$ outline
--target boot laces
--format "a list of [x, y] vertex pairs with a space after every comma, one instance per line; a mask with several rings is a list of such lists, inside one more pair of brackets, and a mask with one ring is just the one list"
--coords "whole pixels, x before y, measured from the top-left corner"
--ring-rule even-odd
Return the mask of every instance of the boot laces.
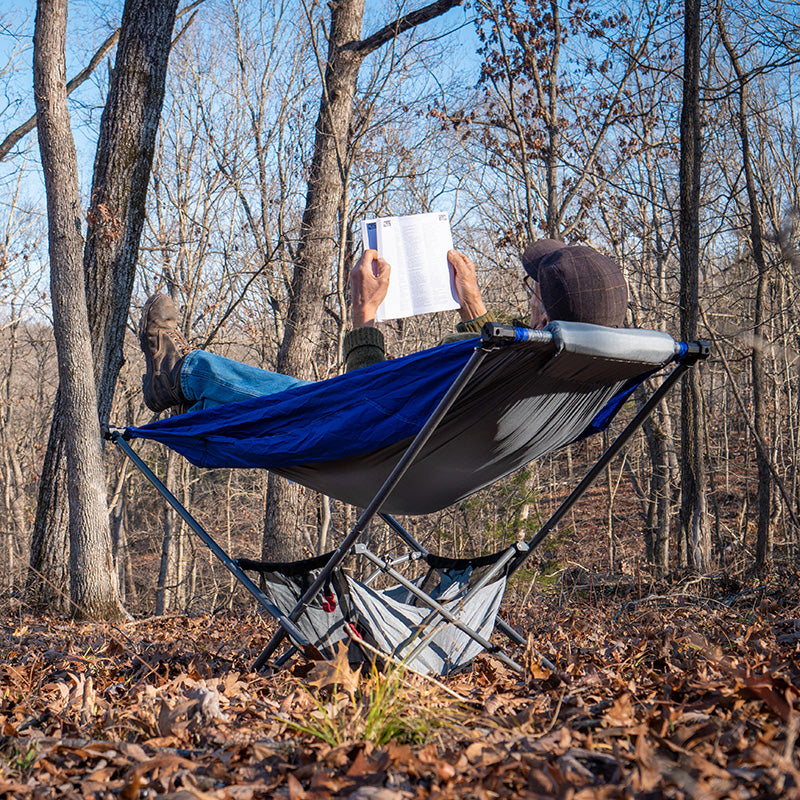
[[185, 338], [180, 330], [176, 327], [166, 329], [162, 332], [169, 337], [182, 357], [191, 352], [193, 348]]

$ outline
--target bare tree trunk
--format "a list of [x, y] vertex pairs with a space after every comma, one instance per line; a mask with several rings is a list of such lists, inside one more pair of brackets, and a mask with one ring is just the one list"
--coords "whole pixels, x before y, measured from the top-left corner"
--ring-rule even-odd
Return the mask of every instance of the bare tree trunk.
[[67, 611], [69, 606], [67, 589], [69, 581], [69, 560], [67, 474], [64, 449], [65, 415], [62, 405], [62, 393], [59, 387], [54, 401], [52, 421], [38, 488], [37, 510], [31, 537], [30, 554], [30, 564], [26, 590], [28, 602], [35, 606], [43, 607], [58, 611]]
[[671, 498], [670, 469], [668, 454], [669, 438], [654, 414], [642, 425], [649, 451], [651, 467], [651, 476], [648, 501], [649, 505], [647, 546], [648, 544], [648, 560], [655, 565], [656, 576], [663, 577], [669, 572], [669, 531]]
[[107, 422], [119, 371], [123, 361], [122, 349], [145, 214], [145, 204], [165, 90], [166, 74], [178, 0], [127, 0], [123, 13], [115, 66], [102, 118], [95, 162], [90, 206], [87, 215], [89, 222], [84, 258], [88, 306], [101, 422]]
[[[296, 377], [313, 378], [313, 362], [324, 315], [322, 299], [330, 282], [336, 262], [337, 239], [341, 236], [340, 212], [348, 168], [350, 128], [359, 69], [365, 57], [403, 32], [429, 20], [460, 4], [461, 0], [439, 0], [386, 26], [367, 39], [361, 40], [365, 0], [337, 0], [330, 4], [330, 22], [327, 59], [320, 108], [315, 129], [315, 142], [299, 242], [294, 262], [285, 330], [277, 358], [277, 370]], [[303, 496], [300, 487], [274, 475], [270, 475], [266, 495], [265, 527], [262, 551], [267, 558], [290, 559], [299, 556], [301, 536], [297, 528], [297, 520], [303, 516], [297, 505]]]
[[10, 324], [8, 347], [8, 366], [2, 378], [2, 386], [0, 408], [0, 446], [2, 453], [3, 506], [5, 513], [5, 524], [0, 530], [6, 543], [7, 562], [4, 566], [6, 582], [9, 587], [14, 586], [16, 569], [15, 550], [25, 533], [25, 497], [23, 472], [17, 449], [17, 444], [11, 437], [13, 410], [14, 406], [11, 388], [17, 367], [19, 319], [17, 318]]
[[[322, 299], [334, 259], [339, 228], [339, 208], [343, 192], [349, 133], [357, 77], [362, 58], [358, 51], [345, 45], [360, 41], [365, 0], [343, 0], [332, 5], [328, 57], [319, 114], [316, 125], [316, 140], [299, 243], [293, 271], [285, 332], [277, 357], [277, 371], [309, 379], [313, 374], [312, 362], [323, 317]], [[265, 556], [282, 559], [299, 558], [301, 537], [297, 528], [300, 501], [304, 494], [298, 485], [271, 474], [268, 479], [265, 531], [262, 549]]]
[[[738, 126], [750, 216], [750, 243], [752, 256], [758, 273], [754, 314], [753, 338], [754, 342], [751, 355], [754, 425], [760, 443], [768, 443], [767, 424], [767, 375], [764, 348], [768, 313], [766, 307], [769, 294], [769, 283], [768, 270], [764, 254], [762, 217], [755, 180], [747, 121], [748, 78], [743, 70], [738, 57], [728, 36], [722, 13], [722, 3], [717, 2], [717, 24], [722, 42], [735, 72], [739, 91]], [[773, 539], [770, 515], [772, 488], [769, 455], [756, 445], [756, 458], [758, 479], [757, 502], [756, 568], [763, 570], [771, 566], [773, 551]]]
[[[695, 339], [697, 334], [699, 279], [699, 214], [701, 179], [701, 131], [699, 83], [700, 71], [701, 16], [699, 0], [687, 0], [685, 7], [684, 31], [685, 35], [683, 94], [681, 122], [680, 189], [680, 238], [681, 264], [680, 317], [681, 337], [686, 341]], [[701, 416], [702, 412], [701, 391], [698, 370], [692, 370], [683, 378], [681, 421], [681, 535], [685, 540], [688, 566], [701, 573], [708, 566], [709, 544], [705, 516], [705, 469], [702, 448]]]
[[81, 255], [83, 244], [81, 233], [82, 219], [77, 176], [77, 161], [66, 102], [65, 47], [67, 12], [66, 0], [40, 0], [37, 7], [34, 41], [33, 73], [40, 149], [47, 199], [49, 248], [54, 331], [58, 356], [59, 382], [64, 410], [66, 459], [69, 470], [70, 594], [76, 615], [94, 618], [116, 618], [122, 613], [112, 556], [100, 433]]
[[[86, 307], [90, 335], [99, 419], [106, 423], [122, 359], [122, 348], [144, 216], [145, 201], [164, 93], [167, 63], [178, 0], [150, 0], [146, 2], [127, 1], [124, 8], [116, 60], [100, 128], [85, 248], [82, 241], [85, 299], [81, 305]], [[66, 517], [64, 438], [62, 422], [67, 410], [59, 390], [42, 476], [32, 541], [30, 586], [40, 586], [40, 575], [57, 587], [64, 586], [64, 569], [59, 566], [67, 547], [62, 523]], [[53, 588], [37, 594], [39, 602], [53, 599]]]
[[[170, 505], [164, 504], [163, 511], [163, 528], [162, 545], [156, 591], [155, 615], [161, 615], [167, 613], [175, 608], [175, 599], [179, 578], [177, 564], [177, 559], [179, 528], [177, 515]], [[177, 454], [169, 449], [166, 459], [164, 482], [168, 490], [174, 494], [176, 490], [176, 482]]]
[[559, 208], [559, 199], [560, 195], [558, 178], [560, 163], [560, 133], [558, 109], [558, 62], [562, 34], [559, 15], [559, 6], [557, 0], [551, 0], [553, 47], [551, 55], [551, 62], [547, 112], [546, 112], [548, 139], [548, 146], [546, 152], [546, 170], [547, 192], [546, 224], [547, 238], [560, 239], [561, 216]]

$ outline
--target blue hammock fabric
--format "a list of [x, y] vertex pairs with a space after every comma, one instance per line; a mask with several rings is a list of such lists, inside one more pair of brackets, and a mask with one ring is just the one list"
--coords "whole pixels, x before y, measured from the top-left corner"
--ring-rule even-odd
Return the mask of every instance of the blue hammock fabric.
[[[283, 392], [166, 418], [143, 426], [126, 428], [131, 437], [157, 441], [175, 450], [197, 466], [207, 468], [256, 468], [275, 469], [336, 460], [372, 451], [416, 435], [463, 367], [481, 340], [474, 338], [443, 345], [321, 381], [293, 388]], [[583, 438], [606, 429], [635, 388], [648, 376], [649, 372], [627, 385], [605, 405], [578, 438]]]
[[279, 393], [170, 417], [139, 427], [126, 428], [131, 437], [155, 440], [175, 450], [197, 466], [208, 468], [245, 467], [275, 469], [335, 460], [374, 450], [408, 438], [417, 433], [468, 360], [480, 340], [476, 338], [447, 344]]

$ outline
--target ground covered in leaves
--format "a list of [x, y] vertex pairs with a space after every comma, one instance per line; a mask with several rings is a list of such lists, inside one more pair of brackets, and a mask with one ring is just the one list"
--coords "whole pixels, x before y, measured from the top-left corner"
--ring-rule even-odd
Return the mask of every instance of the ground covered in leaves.
[[[527, 654], [516, 649], [527, 670], [521, 678], [490, 658], [481, 658], [472, 671], [436, 682], [397, 672], [352, 671], [345, 661], [302, 664], [273, 677], [250, 673], [249, 667], [271, 632], [262, 620], [227, 614], [204, 618], [158, 617], [117, 626], [80, 624], [6, 611], [0, 643], [0, 797], [117, 798], [259, 798], [389, 800], [408, 798], [800, 798], [797, 742], [800, 719], [800, 595], [793, 585], [770, 585], [731, 597], [705, 598], [672, 593], [627, 600], [572, 596], [569, 603], [539, 598], [529, 610], [505, 609], [532, 637]], [[532, 652], [534, 648], [556, 663], [558, 671], [550, 674]]]

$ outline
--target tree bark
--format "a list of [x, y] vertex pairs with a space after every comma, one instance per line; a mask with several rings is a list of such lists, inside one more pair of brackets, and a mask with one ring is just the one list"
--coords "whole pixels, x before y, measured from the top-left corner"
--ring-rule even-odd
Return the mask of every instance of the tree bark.
[[59, 388], [56, 393], [48, 442], [40, 475], [35, 519], [32, 531], [26, 592], [28, 602], [33, 606], [64, 612], [69, 610], [69, 598], [67, 588], [69, 584], [69, 537], [68, 525], [69, 503], [67, 492], [67, 472], [64, 449], [65, 439], [65, 413], [62, 402], [62, 393]]
[[[723, 17], [722, 4], [717, 2], [717, 24], [722, 42], [735, 73], [739, 96], [737, 120], [750, 216], [749, 232], [751, 253], [758, 273], [754, 313], [753, 338], [754, 342], [751, 354], [751, 366], [753, 386], [753, 410], [755, 431], [761, 443], [768, 442], [767, 423], [767, 373], [764, 349], [767, 315], [766, 305], [769, 295], [769, 279], [763, 244], [763, 226], [754, 171], [747, 120], [748, 90], [748, 80], [727, 33]], [[760, 570], [768, 569], [771, 565], [773, 553], [773, 536], [770, 522], [772, 485], [769, 458], [757, 444], [756, 457], [758, 481], [757, 502], [756, 568]]]
[[123, 361], [122, 348], [136, 268], [140, 240], [145, 217], [145, 204], [165, 90], [167, 67], [178, 0], [127, 0], [124, 8], [114, 70], [101, 122], [95, 162], [84, 259], [89, 317], [101, 422], [107, 422], [118, 375]]
[[334, 258], [338, 227], [338, 214], [343, 188], [348, 139], [357, 79], [362, 57], [358, 50], [347, 46], [360, 40], [365, 0], [340, 0], [331, 4], [331, 17], [328, 56], [319, 113], [315, 127], [316, 137], [303, 218], [292, 278], [286, 328], [277, 359], [277, 370], [298, 377], [309, 377], [316, 344], [315, 336], [309, 335], [319, 330], [323, 316], [322, 296]]
[[[332, 4], [328, 54], [322, 96], [316, 126], [315, 144], [299, 241], [293, 269], [285, 331], [277, 356], [277, 371], [307, 379], [313, 376], [312, 362], [323, 317], [323, 297], [336, 247], [338, 212], [344, 184], [345, 163], [356, 83], [362, 58], [358, 51], [345, 46], [360, 40], [365, 0], [341, 0]], [[265, 557], [286, 560], [300, 557], [301, 538], [296, 530], [302, 495], [299, 487], [277, 476], [270, 475], [267, 484], [265, 528], [262, 550]]]
[[[327, 59], [320, 107], [315, 128], [315, 143], [306, 196], [306, 203], [293, 269], [284, 335], [278, 352], [277, 371], [305, 379], [313, 377], [313, 361], [324, 314], [322, 299], [328, 286], [336, 260], [337, 239], [341, 236], [340, 211], [348, 167], [350, 129], [359, 70], [365, 56], [406, 30], [429, 20], [460, 4], [461, 0], [439, 0], [386, 26], [365, 40], [361, 40], [365, 0], [336, 0], [330, 3], [330, 21]], [[265, 558], [290, 559], [299, 556], [301, 539], [297, 532], [298, 506], [303, 495], [298, 487], [277, 476], [270, 476], [266, 496], [265, 528], [262, 549]]]
[[669, 531], [671, 498], [670, 469], [668, 451], [670, 437], [662, 427], [654, 414], [644, 423], [643, 428], [650, 456], [651, 474], [648, 496], [648, 528], [646, 532], [647, 558], [654, 565], [656, 577], [664, 578], [669, 570]]
[[[173, 610], [178, 582], [178, 572], [177, 557], [179, 529], [176, 513], [172, 507], [165, 503], [163, 507], [163, 526], [162, 545], [156, 589], [156, 600], [155, 615], [162, 615]], [[177, 454], [172, 451], [167, 451], [164, 482], [168, 490], [174, 494], [176, 490], [176, 480]]]
[[561, 135], [559, 126], [558, 101], [558, 79], [559, 57], [562, 34], [557, 0], [551, 0], [551, 12], [553, 16], [553, 43], [548, 92], [548, 104], [546, 114], [548, 138], [548, 146], [546, 152], [546, 172], [547, 190], [546, 227], [547, 238], [561, 239], [561, 211], [559, 205], [560, 189], [558, 176], [560, 164]]
[[40, 150], [47, 198], [49, 249], [54, 332], [57, 350], [59, 381], [63, 404], [65, 429], [64, 444], [69, 471], [70, 595], [75, 613], [80, 617], [113, 618], [121, 616], [117, 580], [112, 558], [95, 384], [92, 375], [92, 358], [81, 255], [83, 243], [81, 232], [82, 220], [77, 174], [77, 161], [66, 102], [65, 47], [67, 11], [66, 0], [39, 0], [35, 24], [33, 70]]
[[[122, 349], [144, 216], [146, 195], [164, 94], [168, 56], [178, 0], [140, 2], [127, 0], [124, 8], [116, 60], [102, 119], [97, 149], [81, 281], [86, 290], [82, 304], [87, 313], [87, 342], [91, 342], [96, 404], [100, 422], [107, 422], [122, 358]], [[64, 552], [64, 537], [59, 526], [66, 515], [67, 494], [59, 488], [66, 484], [64, 459], [61, 450], [67, 445], [61, 420], [70, 412], [69, 402], [60, 390], [49, 441], [42, 475], [32, 541], [30, 586], [39, 583], [37, 574], [42, 573], [58, 587], [61, 576], [56, 565], [47, 563], [52, 553]], [[53, 588], [39, 599], [52, 598]]]
[[[681, 121], [680, 186], [680, 252], [681, 260], [680, 317], [681, 336], [685, 342], [697, 337], [700, 237], [699, 217], [701, 176], [701, 129], [699, 79], [700, 75], [701, 12], [699, 0], [687, 0], [685, 7], [683, 96]], [[705, 482], [701, 420], [702, 408], [698, 370], [692, 370], [683, 378], [681, 420], [681, 535], [685, 541], [688, 566], [700, 573], [708, 566], [709, 540], [705, 517]]]

